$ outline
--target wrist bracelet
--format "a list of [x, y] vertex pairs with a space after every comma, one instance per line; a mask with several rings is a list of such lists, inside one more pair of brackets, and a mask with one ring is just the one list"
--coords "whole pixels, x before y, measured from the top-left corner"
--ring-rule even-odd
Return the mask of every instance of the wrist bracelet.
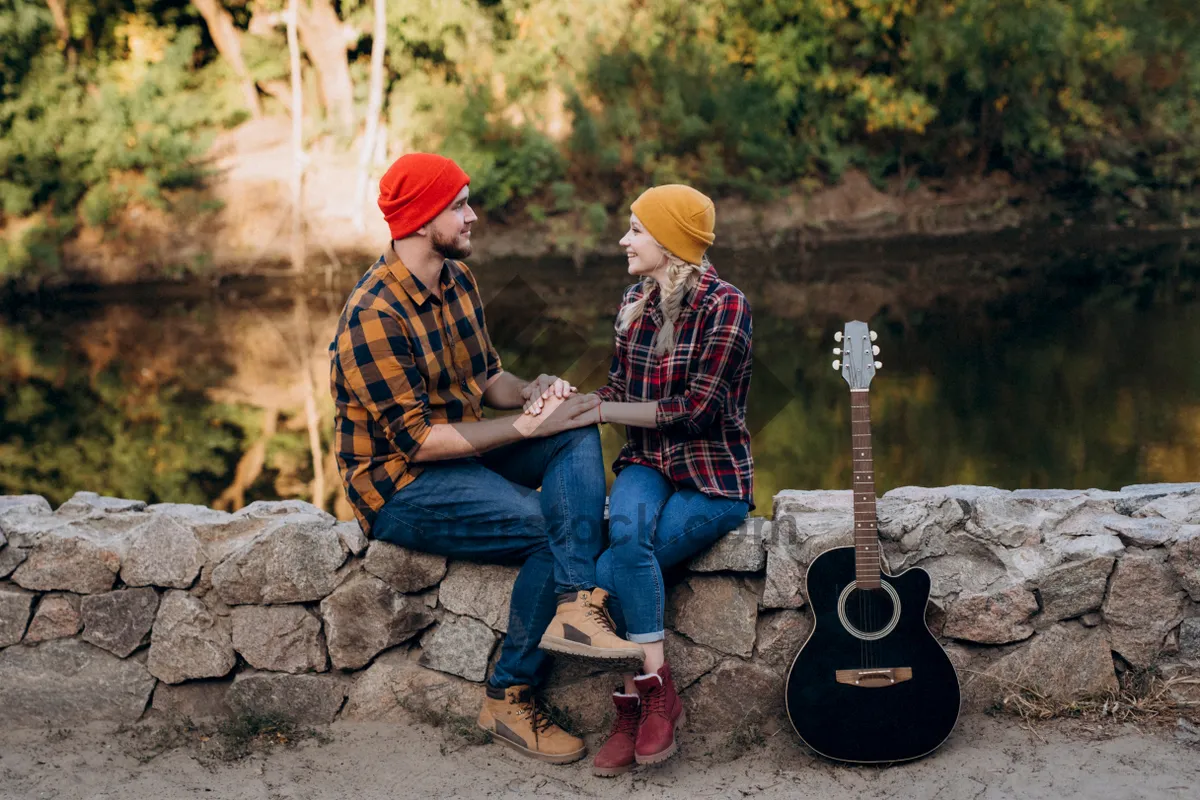
[[605, 424], [605, 421], [603, 417], [602, 409], [603, 401], [597, 406], [599, 422], [601, 424]]

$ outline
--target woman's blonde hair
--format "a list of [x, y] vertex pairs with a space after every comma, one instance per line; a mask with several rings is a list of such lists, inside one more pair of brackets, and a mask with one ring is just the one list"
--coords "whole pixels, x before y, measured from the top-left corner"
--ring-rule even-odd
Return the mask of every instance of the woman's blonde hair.
[[[668, 264], [666, 276], [660, 287], [659, 304], [663, 313], [664, 321], [653, 342], [653, 350], [658, 355], [670, 352], [675, 346], [675, 331], [684, 298], [691, 289], [696, 286], [703, 272], [711, 266], [706, 254], [702, 256], [700, 265], [685, 261], [659, 245]], [[623, 308], [618, 316], [617, 331], [623, 333], [645, 312], [650, 292], [659, 281], [647, 275], [641, 282], [642, 295], [639, 299]]]

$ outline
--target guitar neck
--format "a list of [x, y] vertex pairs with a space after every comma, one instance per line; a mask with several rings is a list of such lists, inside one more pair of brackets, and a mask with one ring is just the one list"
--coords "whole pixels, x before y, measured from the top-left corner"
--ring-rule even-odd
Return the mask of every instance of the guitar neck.
[[871, 434], [869, 396], [867, 389], [851, 389], [851, 415], [853, 454], [854, 528], [856, 579], [859, 588], [870, 589], [880, 588], [881, 570]]

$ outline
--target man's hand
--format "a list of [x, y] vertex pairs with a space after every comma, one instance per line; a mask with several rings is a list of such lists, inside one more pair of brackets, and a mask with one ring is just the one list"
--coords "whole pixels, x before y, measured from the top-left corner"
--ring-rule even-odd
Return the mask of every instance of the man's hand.
[[552, 397], [546, 401], [546, 413], [539, 415], [520, 415], [514, 424], [523, 435], [529, 437], [548, 437], [565, 431], [598, 423], [600, 399], [592, 394], [582, 395], [574, 394], [564, 400]]
[[542, 374], [522, 389], [521, 393], [525, 403], [523, 409], [523, 413], [536, 416], [541, 413], [547, 400], [552, 397], [560, 399], [566, 398], [577, 391], [575, 387], [563, 379], [550, 375]]

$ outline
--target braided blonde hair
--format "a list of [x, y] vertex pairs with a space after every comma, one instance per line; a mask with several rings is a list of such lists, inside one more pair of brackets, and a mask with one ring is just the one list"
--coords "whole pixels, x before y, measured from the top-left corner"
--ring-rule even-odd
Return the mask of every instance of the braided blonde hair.
[[[672, 351], [675, 344], [675, 329], [681, 312], [683, 299], [692, 288], [696, 286], [703, 272], [711, 266], [706, 255], [702, 256], [700, 264], [692, 264], [671, 253], [660, 245], [668, 265], [666, 276], [660, 287], [659, 304], [663, 312], [664, 321], [653, 342], [653, 350], [657, 356]], [[650, 291], [659, 281], [647, 275], [642, 281], [642, 297], [622, 309], [618, 317], [617, 330], [623, 334], [631, 324], [645, 313]]]

